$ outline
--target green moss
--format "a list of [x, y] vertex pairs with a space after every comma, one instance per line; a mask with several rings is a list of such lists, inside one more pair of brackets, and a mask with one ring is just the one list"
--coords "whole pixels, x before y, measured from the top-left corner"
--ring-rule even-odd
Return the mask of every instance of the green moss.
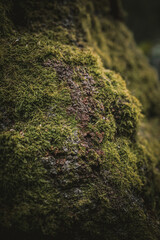
[[[77, 3], [59, 4], [56, 8], [56, 3], [45, 5], [41, 2], [38, 10], [35, 2], [29, 2], [25, 10], [28, 21], [32, 21], [31, 25], [22, 27], [15, 25], [15, 35], [2, 38], [0, 45], [1, 51], [0, 66], [2, 70], [0, 101], [2, 103], [0, 119], [1, 133], [0, 137], [1, 167], [1, 227], [10, 233], [14, 230], [17, 238], [24, 232], [23, 239], [27, 238], [29, 234], [39, 231], [42, 239], [49, 237], [56, 239], [77, 239], [127, 239], [159, 239], [160, 234], [158, 218], [159, 210], [158, 196], [160, 191], [159, 186], [158, 144], [156, 139], [151, 145], [147, 143], [153, 136], [150, 129], [151, 123], [142, 123], [141, 104], [130, 92], [121, 76], [113, 71], [105, 69], [99, 56], [105, 61], [102, 55], [103, 47], [108, 40], [104, 34], [104, 44], [96, 48], [90, 37], [89, 44], [82, 42], [82, 31], [78, 35], [75, 22], [67, 27], [60, 23], [61, 19], [60, 13], [67, 17], [71, 12], [68, 7], [72, 5], [73, 19], [78, 12]], [[91, 13], [87, 15], [90, 19], [94, 7], [91, 3], [85, 6]], [[111, 51], [112, 47], [106, 44], [106, 51]], [[110, 56], [110, 66], [116, 63]], [[97, 45], [101, 41], [93, 38]], [[41, 12], [43, 21], [38, 20]], [[103, 12], [109, 11], [109, 4]], [[126, 77], [130, 73], [126, 68]], [[30, 235], [30, 239], [39, 237]], [[123, 32], [120, 27], [119, 34]], [[132, 60], [135, 65], [134, 55]], [[84, 16], [87, 10], [83, 10]], [[56, 14], [52, 17], [52, 11]], [[100, 23], [98, 19], [95, 25]], [[115, 22], [108, 18], [110, 22]], [[58, 26], [54, 24], [58, 21]], [[147, 210], [152, 208], [152, 212]]]
[[159, 108], [156, 107], [159, 102], [159, 95], [160, 89], [158, 81], [157, 75], [154, 70], [150, 67], [146, 58], [142, 53], [137, 47], [135, 43], [132, 35], [123, 23], [115, 20], [109, 17], [107, 19], [106, 15], [109, 15], [109, 11], [107, 7], [106, 9], [102, 0], [99, 4], [100, 9], [98, 12], [94, 2], [88, 11], [88, 2], [84, 1], [82, 6], [78, 5], [80, 10], [81, 15], [79, 23], [84, 34], [82, 38], [85, 38], [87, 42], [101, 57], [105, 67], [114, 70], [122, 75], [127, 83], [127, 87], [131, 90], [132, 94], [139, 99], [143, 106], [143, 111], [148, 115], [159, 114]]

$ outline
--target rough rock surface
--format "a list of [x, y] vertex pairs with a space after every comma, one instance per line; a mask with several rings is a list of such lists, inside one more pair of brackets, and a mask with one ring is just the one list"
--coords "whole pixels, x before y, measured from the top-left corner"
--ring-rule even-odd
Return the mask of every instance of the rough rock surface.
[[[112, 17], [109, 1], [32, 1], [2, 1], [0, 5], [1, 19], [0, 27], [2, 34], [0, 43], [1, 93], [0, 98], [1, 106], [0, 125], [1, 133], [0, 137], [1, 167], [1, 228], [5, 239], [10, 239], [14, 237], [21, 239], [72, 239], [87, 240], [91, 239], [118, 240], [122, 239], [155, 240], [160, 239], [159, 204], [160, 186], [158, 124], [159, 85], [154, 71], [149, 66], [143, 54], [138, 50], [130, 33], [123, 23]], [[134, 95], [127, 89], [125, 81]], [[149, 119], [142, 117], [142, 111]]]

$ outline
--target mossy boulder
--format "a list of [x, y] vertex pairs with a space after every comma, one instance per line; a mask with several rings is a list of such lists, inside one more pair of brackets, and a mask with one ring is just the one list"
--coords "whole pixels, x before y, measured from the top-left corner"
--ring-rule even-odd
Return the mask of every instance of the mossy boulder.
[[[1, 50], [0, 66], [2, 70], [1, 77], [1, 92], [0, 96], [1, 108], [0, 122], [1, 132], [0, 138], [1, 166], [1, 228], [5, 239], [10, 239], [14, 237], [22, 239], [93, 239], [116, 240], [123, 239], [156, 240], [160, 239], [159, 220], [159, 183], [160, 179], [158, 153], [158, 141], [153, 142], [153, 148], [148, 143], [152, 138], [150, 126], [142, 122], [141, 110], [143, 106], [126, 87], [126, 83], [119, 74], [111, 70], [114, 64], [118, 67], [112, 57], [108, 69], [104, 68], [105, 58], [101, 55], [103, 48], [99, 51], [86, 37], [83, 27], [82, 13], [92, 18], [95, 14], [89, 11], [96, 7], [98, 14], [102, 13], [102, 18], [108, 12], [106, 19], [110, 24], [114, 35], [114, 25], [123, 24], [112, 18], [109, 2], [102, 9], [103, 1], [87, 2], [86, 9], [82, 11], [80, 3], [68, 1], [25, 1], [17, 2], [13, 1], [9, 11], [5, 14], [6, 24], [12, 22], [12, 36], [7, 27], [0, 44]], [[19, 15], [24, 20], [22, 25], [17, 23], [12, 9], [17, 9], [17, 15], [22, 8], [25, 16]], [[131, 58], [139, 74], [145, 69], [138, 67], [134, 56], [140, 56], [133, 50]], [[153, 72], [148, 65], [145, 60], [143, 64], [146, 71]], [[129, 73], [128, 67], [124, 67], [122, 72], [127, 78]], [[158, 84], [155, 79], [154, 91], [157, 91]], [[121, 27], [117, 33], [124, 35]], [[108, 50], [112, 49], [110, 45], [105, 45]], [[103, 34], [104, 40], [109, 40]], [[148, 98], [148, 104], [153, 105]], [[145, 111], [149, 114], [148, 106]], [[115, 42], [110, 38], [110, 43]], [[153, 123], [157, 126], [156, 119]], [[127, 34], [129, 31], [124, 27]], [[98, 45], [98, 40], [94, 40]]]

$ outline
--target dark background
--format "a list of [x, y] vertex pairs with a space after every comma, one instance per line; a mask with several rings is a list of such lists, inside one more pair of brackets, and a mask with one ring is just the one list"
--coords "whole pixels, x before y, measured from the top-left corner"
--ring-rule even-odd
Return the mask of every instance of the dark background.
[[150, 63], [157, 70], [160, 80], [160, 0], [122, 0], [124, 11], [125, 9], [125, 21], [129, 28], [133, 31], [135, 39], [137, 43], [142, 50], [149, 59]]
[[134, 32], [135, 38], [138, 43], [145, 41], [155, 41], [159, 39], [160, 39], [160, 0], [122, 0], [123, 6], [127, 13], [126, 20], [126, 22], [130, 29]]

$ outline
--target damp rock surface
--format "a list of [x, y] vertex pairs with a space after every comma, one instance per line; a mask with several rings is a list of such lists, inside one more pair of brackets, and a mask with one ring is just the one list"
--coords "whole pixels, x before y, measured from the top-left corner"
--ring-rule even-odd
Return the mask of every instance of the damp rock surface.
[[[1, 94], [0, 99], [1, 103], [0, 124], [1, 133], [0, 137], [1, 167], [1, 227], [5, 239], [10, 239], [14, 236], [18, 239], [58, 239], [88, 240], [92, 239], [117, 240], [123, 239], [156, 240], [160, 239], [159, 211], [160, 177], [159, 166], [158, 117], [158, 82], [153, 70], [149, 66], [144, 56], [138, 50], [130, 33], [123, 23], [114, 18], [111, 14], [109, 1], [53, 1], [28, 1], [3, 2], [0, 6], [5, 25], [1, 23], [2, 37], [0, 41]], [[15, 20], [13, 9], [17, 9], [17, 14], [23, 8], [24, 16], [20, 14], [20, 18], [25, 18], [20, 25]], [[144, 92], [141, 88], [145, 81], [146, 86]], [[142, 110], [146, 117], [150, 115], [150, 120], [142, 116]], [[151, 109], [154, 113], [154, 118], [151, 118]], [[153, 91], [155, 98], [151, 100]], [[116, 32], [118, 36], [114, 42]], [[127, 44], [122, 44], [125, 39]]]

